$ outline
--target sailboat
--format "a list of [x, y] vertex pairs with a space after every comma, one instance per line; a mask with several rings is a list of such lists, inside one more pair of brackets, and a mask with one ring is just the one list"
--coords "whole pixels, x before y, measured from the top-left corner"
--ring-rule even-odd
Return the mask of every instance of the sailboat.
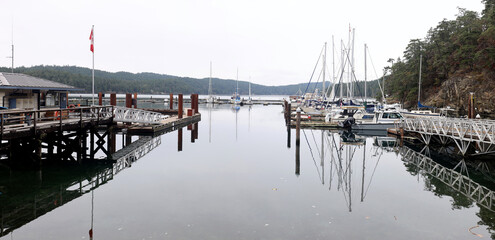
[[418, 109], [416, 110], [411, 110], [410, 112], [406, 111], [400, 113], [405, 117], [410, 118], [423, 118], [440, 117], [440, 113], [435, 113], [433, 112], [429, 109], [420, 109], [423, 108], [430, 108], [432, 107], [422, 105], [420, 99], [421, 101], [421, 75], [422, 59], [422, 55], [420, 55], [419, 73], [418, 94]]
[[249, 81], [249, 95], [248, 100], [243, 104], [246, 105], [252, 105], [253, 103], [252, 104], [251, 89], [251, 84]]
[[209, 85], [208, 94], [207, 103], [214, 103], [215, 101], [215, 99], [212, 93], [212, 63], [210, 60], [210, 70]]
[[233, 96], [232, 97], [232, 103], [233, 103], [235, 108], [238, 109], [239, 109], [240, 104], [241, 106], [241, 101], [239, 93], [238, 82], [238, 69], [237, 69], [236, 86], [236, 90]]

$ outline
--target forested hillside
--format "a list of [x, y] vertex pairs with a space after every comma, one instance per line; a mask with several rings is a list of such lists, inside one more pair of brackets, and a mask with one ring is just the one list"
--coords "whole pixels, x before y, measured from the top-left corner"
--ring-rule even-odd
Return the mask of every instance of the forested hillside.
[[406, 104], [406, 106], [416, 106], [419, 87], [419, 67], [421, 58], [422, 69], [421, 102], [438, 107], [449, 106], [456, 107], [462, 111], [466, 108], [469, 92], [474, 92], [478, 110], [489, 114], [494, 107], [495, 53], [495, 0], [481, 0], [485, 7], [481, 13], [460, 8], [455, 20], [444, 19], [428, 31], [424, 39], [411, 39], [405, 50], [402, 58], [390, 59], [391, 66], [387, 69], [390, 75], [386, 83], [385, 92], [396, 100]]
[[[99, 70], [95, 70], [95, 91], [102, 92], [131, 93], [136, 92], [145, 94], [178, 93], [191, 94], [192, 93], [208, 94], [209, 78], [199, 79], [193, 78], [151, 73], [139, 73], [119, 72], [113, 73]], [[73, 66], [34, 66], [32, 67], [20, 67], [15, 69], [15, 72], [25, 74], [71, 85], [85, 90], [85, 92], [91, 92], [91, 69]], [[258, 95], [295, 95], [300, 89], [303, 93], [306, 88], [313, 89], [317, 86], [321, 89], [321, 83], [313, 84], [302, 83], [282, 86], [267, 86], [256, 84], [251, 84], [252, 93]], [[236, 88], [236, 81], [212, 78], [213, 93], [219, 95], [230, 95], [234, 93]], [[239, 92], [243, 95], [247, 95], [249, 90], [248, 82], [243, 81], [239, 81]], [[0, 72], [10, 72], [11, 68], [0, 68]]]

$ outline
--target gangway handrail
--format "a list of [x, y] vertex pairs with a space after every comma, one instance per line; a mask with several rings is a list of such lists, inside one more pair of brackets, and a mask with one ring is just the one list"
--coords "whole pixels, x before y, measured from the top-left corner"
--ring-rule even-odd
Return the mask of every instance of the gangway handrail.
[[113, 114], [114, 118], [114, 122], [123, 122], [140, 123], [144, 123], [149, 124], [158, 123], [164, 119], [169, 117], [160, 113], [149, 111], [133, 108], [128, 108], [119, 106], [115, 106]]

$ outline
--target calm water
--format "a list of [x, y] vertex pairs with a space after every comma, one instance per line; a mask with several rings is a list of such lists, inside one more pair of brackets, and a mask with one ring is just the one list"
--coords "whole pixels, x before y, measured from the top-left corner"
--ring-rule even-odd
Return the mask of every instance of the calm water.
[[[470, 239], [490, 239], [495, 225], [495, 213], [428, 174], [409, 158], [413, 152], [386, 138], [350, 136], [343, 138], [337, 133], [318, 130], [302, 130], [299, 166], [296, 161], [295, 133], [292, 129], [290, 149], [281, 106], [244, 106], [237, 112], [226, 105], [209, 110], [203, 106], [200, 110], [202, 117], [199, 127], [198, 139], [191, 143], [191, 131], [183, 129], [182, 151], [178, 151], [178, 130], [158, 137], [155, 148], [132, 165], [107, 178], [105, 166], [50, 168], [37, 172], [13, 172], [0, 165], [0, 202], [2, 206], [2, 223], [5, 232], [10, 226], [4, 224], [14, 217], [17, 224], [15, 229], [0, 239], [89, 239], [89, 229], [93, 231], [93, 239]], [[104, 180], [95, 182], [97, 176]], [[485, 185], [492, 185], [485, 179]]]

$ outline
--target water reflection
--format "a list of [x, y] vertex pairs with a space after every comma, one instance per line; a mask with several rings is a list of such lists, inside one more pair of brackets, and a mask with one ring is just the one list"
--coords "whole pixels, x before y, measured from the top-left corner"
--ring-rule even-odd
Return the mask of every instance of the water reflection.
[[[327, 190], [341, 192], [348, 212], [353, 212], [353, 188], [357, 183], [352, 175], [358, 171], [360, 172], [360, 201], [364, 202], [372, 186], [373, 179], [383, 156], [392, 153], [397, 155], [404, 162], [407, 172], [423, 181], [425, 189], [440, 197], [447, 196], [452, 198], [451, 204], [453, 209], [471, 208], [477, 206], [479, 211], [476, 215], [480, 218], [479, 225], [485, 225], [493, 238], [495, 237], [495, 184], [493, 175], [489, 174], [490, 164], [485, 161], [476, 162], [463, 159], [447, 159], [441, 153], [449, 152], [444, 149], [439, 152], [426, 147], [422, 147], [416, 150], [407, 146], [401, 146], [401, 142], [392, 137], [380, 136], [363, 136], [347, 131], [334, 132], [326, 130], [303, 130], [303, 138], [309, 153], [304, 156], [310, 156], [322, 185], [326, 184], [324, 180], [325, 172], [329, 173]], [[300, 147], [296, 145], [296, 174], [300, 174]], [[320, 164], [315, 163], [319, 157]], [[329, 164], [326, 171], [324, 165]], [[316, 139], [321, 136], [321, 141]], [[360, 164], [355, 163], [360, 160]]]
[[8, 234], [16, 229], [53, 210], [105, 184], [112, 179], [123, 170], [132, 166], [132, 164], [161, 144], [161, 136], [154, 137], [145, 136], [130, 144], [126, 147], [116, 152], [113, 156], [117, 156], [115, 164], [90, 164], [76, 165], [61, 167], [48, 167], [36, 172], [30, 171], [15, 171], [3, 169], [0, 172], [0, 237]]
[[447, 167], [427, 156], [431, 154], [430, 149], [423, 149], [421, 153], [405, 146], [400, 149], [400, 154], [408, 171], [412, 174], [419, 177], [420, 175], [424, 178], [425, 188], [439, 196], [451, 196], [452, 209], [470, 208], [475, 204], [479, 206], [479, 213], [476, 214], [482, 219], [478, 224], [487, 226], [491, 233], [491, 237], [495, 239], [495, 233], [492, 231], [495, 230], [495, 192], [486, 185], [481, 183], [480, 179], [483, 174], [476, 171], [471, 171], [471, 178], [469, 175], [468, 168], [465, 160], [461, 160], [453, 169]]

